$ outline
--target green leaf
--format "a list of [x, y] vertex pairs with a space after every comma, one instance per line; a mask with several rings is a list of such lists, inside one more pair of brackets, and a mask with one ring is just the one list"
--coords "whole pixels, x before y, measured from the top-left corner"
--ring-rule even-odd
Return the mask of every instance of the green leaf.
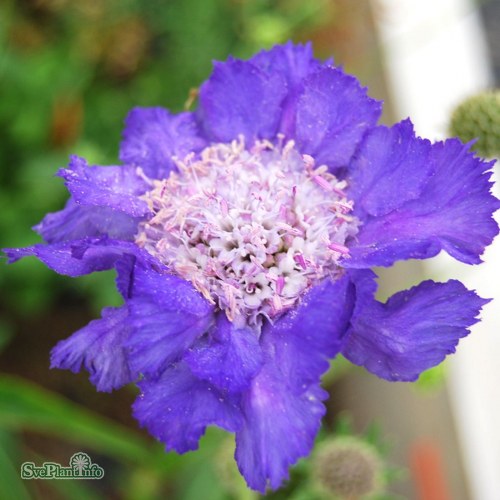
[[30, 500], [31, 497], [20, 476], [20, 470], [12, 462], [11, 457], [19, 456], [16, 439], [9, 433], [5, 432], [0, 429], [0, 498], [5, 499]]
[[112, 421], [91, 412], [83, 407], [20, 378], [3, 374], [0, 378], [0, 428], [11, 430], [30, 430], [55, 435], [68, 441], [75, 442], [117, 459], [143, 464], [152, 460], [156, 452], [155, 448], [132, 431]]
[[12, 325], [7, 321], [0, 319], [0, 353], [9, 344], [12, 339], [14, 335], [14, 331]]
[[96, 488], [91, 488], [86, 485], [80, 480], [70, 480], [66, 479], [64, 480], [54, 480], [50, 482], [50, 486], [59, 493], [62, 498], [68, 498], [72, 500], [88, 500], [90, 497], [93, 500], [105, 500], [106, 496], [101, 495]]
[[[59, 493], [56, 498], [68, 498], [72, 500], [88, 500], [90, 497], [93, 500], [105, 500], [106, 497], [102, 496], [98, 491], [98, 487], [92, 487], [84, 481], [77, 479], [54, 479], [47, 482], [49, 487]], [[37, 466], [39, 466], [48, 461], [42, 456], [36, 453], [31, 450], [29, 454], [29, 461], [34, 461]], [[96, 486], [96, 484], [92, 484], [92, 486]]]

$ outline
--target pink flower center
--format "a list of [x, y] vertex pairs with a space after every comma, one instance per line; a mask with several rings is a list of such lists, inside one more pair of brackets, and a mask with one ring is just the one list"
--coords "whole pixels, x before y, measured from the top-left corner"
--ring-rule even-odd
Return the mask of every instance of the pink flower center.
[[190, 281], [210, 301], [223, 310], [231, 321], [258, 327], [265, 316], [271, 320], [293, 306], [304, 292], [325, 277], [337, 279], [342, 272], [337, 262], [350, 254], [345, 242], [357, 233], [359, 221], [350, 214], [353, 205], [344, 192], [347, 182], [338, 180], [325, 166], [315, 167], [313, 157], [298, 154], [292, 141], [275, 145], [267, 141], [258, 141], [248, 150], [242, 138], [229, 144], [216, 144], [206, 148], [198, 157], [192, 154], [176, 162], [179, 172], [172, 173], [168, 179], [152, 181], [152, 190], [143, 196], [155, 216], [141, 224], [135, 241], [182, 278]]

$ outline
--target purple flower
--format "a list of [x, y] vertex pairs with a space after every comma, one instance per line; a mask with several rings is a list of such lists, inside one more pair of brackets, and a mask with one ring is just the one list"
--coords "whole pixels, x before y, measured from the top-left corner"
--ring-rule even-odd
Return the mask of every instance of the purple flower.
[[320, 377], [328, 367], [328, 360], [340, 354], [386, 380], [411, 381], [452, 353], [486, 302], [456, 280], [438, 284], [428, 280], [381, 303], [374, 298], [377, 285], [372, 266], [389, 266], [399, 260], [431, 257], [443, 250], [464, 263], [475, 264], [499, 230], [491, 215], [500, 205], [490, 193], [489, 170], [492, 165], [473, 156], [467, 146], [453, 139], [433, 144], [416, 136], [408, 119], [389, 128], [377, 125], [382, 105], [369, 97], [355, 78], [312, 57], [311, 47], [289, 44], [261, 52], [248, 61], [232, 60], [216, 64], [211, 77], [201, 86], [199, 110], [175, 115], [161, 108], [135, 109], [128, 115], [120, 156], [123, 166], [88, 166], [84, 160], [73, 156], [68, 167], [59, 172], [72, 196], [64, 210], [47, 216], [36, 228], [47, 243], [26, 248], [6, 250], [11, 262], [33, 254], [58, 273], [75, 276], [111, 268], [117, 269], [117, 286], [125, 301], [119, 309], [106, 308], [103, 315], [52, 349], [52, 366], [77, 371], [84, 365], [98, 390], [109, 391], [135, 380], [143, 392], [132, 408], [137, 420], [170, 449], [181, 453], [195, 449], [208, 424], [236, 433], [236, 461], [249, 486], [262, 492], [280, 486], [292, 464], [309, 453], [325, 412]]

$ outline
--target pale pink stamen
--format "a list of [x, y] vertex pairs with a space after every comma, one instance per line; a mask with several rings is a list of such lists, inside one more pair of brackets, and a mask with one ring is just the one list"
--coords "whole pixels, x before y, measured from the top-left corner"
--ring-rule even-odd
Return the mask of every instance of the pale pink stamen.
[[278, 295], [281, 295], [282, 292], [285, 284], [285, 280], [283, 276], [281, 276], [277, 278], [276, 283], [276, 291]]
[[295, 262], [299, 264], [304, 270], [307, 268], [307, 265], [303, 255], [301, 254], [296, 254], [294, 257]]
[[278, 295], [274, 295], [273, 298], [273, 308], [276, 313], [279, 313], [283, 308], [283, 304], [280, 296]]
[[316, 169], [314, 157], [299, 154], [291, 141], [285, 143], [282, 136], [275, 145], [268, 141], [258, 141], [248, 149], [243, 139], [227, 144], [214, 144], [197, 155], [191, 154], [181, 160], [176, 160], [178, 171], [165, 180], [148, 180], [153, 189], [143, 196], [153, 214], [150, 220], [141, 224], [135, 241], [179, 275], [190, 282], [209, 300], [223, 310], [231, 321], [258, 327], [265, 316], [272, 319], [295, 305], [302, 294], [326, 277], [337, 279], [342, 273], [338, 260], [349, 255], [347, 241], [356, 235], [359, 221], [351, 215], [352, 203], [345, 195], [346, 181], [340, 181], [323, 165]]
[[320, 187], [329, 192], [334, 190], [334, 188], [327, 180], [322, 177], [318, 175], [313, 175], [312, 177], [313, 179]]
[[348, 255], [349, 254], [349, 250], [346, 246], [335, 243], [330, 243], [327, 247], [334, 251], [335, 251], [344, 255]]

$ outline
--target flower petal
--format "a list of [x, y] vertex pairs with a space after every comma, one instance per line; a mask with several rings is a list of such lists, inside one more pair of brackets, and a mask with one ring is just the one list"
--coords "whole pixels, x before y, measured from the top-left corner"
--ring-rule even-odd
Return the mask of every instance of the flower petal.
[[306, 387], [299, 396], [289, 390], [289, 382], [273, 363], [269, 361], [254, 379], [250, 390], [243, 394], [242, 405], [244, 417], [243, 427], [236, 434], [236, 451], [235, 455], [240, 471], [250, 487], [264, 494], [268, 483], [272, 489], [277, 489], [288, 476], [288, 468], [301, 457], [309, 454], [326, 408], [321, 402], [328, 394], [316, 385]]
[[278, 73], [284, 77], [288, 84], [288, 88], [290, 89], [298, 85], [305, 77], [326, 65], [331, 65], [331, 60], [324, 63], [314, 58], [311, 42], [303, 44], [295, 44], [289, 42], [283, 45], [279, 45], [275, 46], [269, 50], [262, 50], [250, 59], [249, 61], [267, 73]]
[[229, 396], [225, 395], [207, 382], [195, 378], [183, 362], [167, 369], [159, 379], [153, 382], [146, 380], [139, 383], [142, 394], [138, 397], [133, 406], [134, 416], [154, 437], [164, 443], [167, 451], [174, 450], [181, 453], [197, 449], [199, 439], [204, 433], [207, 425], [214, 424], [230, 432], [236, 431], [242, 424], [240, 409], [237, 403]]
[[132, 381], [126, 353], [124, 347], [124, 341], [128, 337], [130, 330], [128, 322], [128, 312], [126, 307], [119, 308], [105, 308], [102, 312], [102, 318], [91, 322], [68, 338], [58, 343], [51, 352], [51, 368], [69, 369], [74, 373], [80, 372], [82, 364], [90, 374], [90, 380], [96, 387], [98, 391], [110, 392]]
[[256, 138], [273, 138], [277, 131], [281, 114], [281, 106], [287, 90], [286, 82], [280, 73], [266, 73], [250, 62], [230, 59], [225, 63], [215, 63], [212, 75], [200, 88], [200, 117], [207, 135], [212, 140], [216, 142], [229, 142], [242, 134], [250, 145]]
[[291, 311], [273, 325], [267, 324], [263, 331], [262, 338], [263, 348], [272, 353], [273, 362], [289, 381], [292, 388], [300, 392], [304, 384], [318, 381], [322, 373], [327, 370], [329, 364], [328, 360], [338, 354], [341, 348], [343, 337], [347, 329], [354, 302], [354, 291], [348, 275], [336, 281], [326, 280], [312, 289], [302, 300], [298, 308]]
[[297, 100], [294, 137], [301, 152], [314, 156], [317, 165], [326, 164], [332, 169], [347, 166], [363, 136], [365, 132], [375, 125], [381, 113], [381, 103], [367, 96], [366, 89], [361, 87], [356, 78], [346, 74], [339, 68], [325, 67], [306, 78], [303, 83], [303, 88]]
[[70, 197], [64, 209], [58, 212], [47, 214], [41, 222], [33, 228], [42, 236], [47, 243], [53, 243], [90, 237], [108, 237], [114, 239], [132, 240], [137, 232], [138, 223], [140, 219], [132, 217], [126, 214], [107, 207], [86, 206], [78, 205]]
[[287, 44], [274, 46], [271, 50], [263, 50], [250, 59], [250, 62], [254, 64], [267, 74], [278, 74], [283, 77], [288, 89], [287, 95], [282, 105], [281, 116], [279, 131], [289, 138], [293, 137], [297, 102], [304, 78], [318, 70], [322, 67], [330, 65], [331, 61], [323, 63], [313, 57], [312, 44], [308, 43], [304, 45], [288, 42]]
[[8, 262], [13, 263], [26, 256], [35, 256], [57, 273], [74, 277], [97, 271], [101, 271], [113, 268], [116, 263], [127, 256], [135, 256], [146, 261], [155, 261], [154, 257], [138, 247], [135, 243], [105, 238], [86, 238], [79, 240], [61, 242], [47, 245], [39, 244], [24, 248], [8, 248], [3, 250], [8, 257]]
[[128, 165], [124, 166], [89, 166], [85, 160], [76, 156], [72, 156], [70, 161], [69, 168], [60, 170], [57, 174], [65, 179], [65, 183], [73, 198], [78, 204], [108, 207], [127, 214], [133, 217], [141, 217], [149, 213], [149, 209], [145, 201], [141, 200], [139, 196], [149, 189], [149, 185], [137, 173], [137, 167]]
[[135, 108], [128, 114], [122, 142], [120, 149], [120, 160], [125, 163], [141, 167], [147, 176], [156, 179], [167, 178], [171, 170], [176, 168], [172, 157], [184, 158], [189, 152], [198, 152], [206, 146], [206, 141], [202, 136], [193, 114], [188, 112], [175, 115], [163, 108], [158, 107], [154, 108]]
[[176, 276], [166, 273], [160, 273], [153, 269], [140, 265], [136, 265], [133, 272], [133, 282], [127, 287], [129, 291], [127, 302], [130, 310], [130, 322], [133, 332], [127, 344], [130, 354], [130, 363], [133, 373], [137, 375], [141, 374], [156, 377], [172, 363], [179, 360], [196, 339], [208, 331], [214, 321], [212, 305], [188, 282]]
[[[355, 214], [363, 221], [356, 239], [350, 246], [350, 255], [343, 263], [344, 267], [364, 268], [374, 266], [388, 266], [401, 259], [433, 257], [443, 249], [458, 260], [470, 264], [479, 263], [481, 254], [498, 232], [498, 225], [491, 216], [500, 206], [499, 201], [490, 193], [489, 170], [492, 164], [478, 159], [469, 151], [467, 146], [454, 139], [432, 145], [408, 133], [409, 121], [389, 129], [373, 131], [364, 143], [352, 166], [354, 183], [351, 195], [355, 202]], [[364, 182], [360, 181], [365, 175], [368, 180]], [[431, 175], [426, 174], [430, 166]], [[397, 160], [392, 164], [393, 157]]]
[[188, 351], [184, 358], [194, 375], [209, 382], [222, 390], [233, 392], [240, 392], [249, 387], [251, 380], [260, 369], [263, 363], [263, 357], [256, 332], [249, 327], [238, 328], [228, 320], [224, 313], [219, 313], [217, 317], [217, 323], [210, 331], [208, 337]]
[[367, 293], [366, 284], [362, 284], [363, 290], [359, 293], [355, 310], [342, 352], [345, 357], [354, 363], [363, 366], [368, 370], [382, 378], [389, 380], [412, 381], [416, 380], [421, 372], [442, 362], [446, 355], [454, 352], [459, 339], [469, 334], [468, 327], [476, 323], [481, 307], [489, 301], [481, 299], [472, 291], [467, 290], [460, 282], [453, 280], [444, 283], [426, 281], [415, 287], [395, 294], [384, 304], [376, 301], [371, 293]]
[[357, 215], [364, 219], [364, 214], [375, 216], [382, 216], [401, 206], [407, 201], [418, 199], [421, 195], [423, 188], [435, 171], [430, 156], [432, 147], [430, 141], [415, 137], [413, 126], [410, 120], [406, 120], [390, 128], [382, 126], [377, 127], [368, 133], [359, 152], [349, 168], [350, 175], [349, 182], [349, 196], [354, 201]]
[[321, 402], [328, 395], [319, 388], [320, 375], [330, 366], [327, 359], [334, 356], [340, 351], [342, 338], [348, 324], [353, 304], [353, 289], [348, 276], [334, 282], [327, 280], [311, 290], [296, 310], [289, 313], [273, 326], [269, 325], [263, 329], [261, 342], [264, 350], [265, 364], [252, 382], [251, 388], [243, 396], [243, 412], [245, 419], [243, 427], [236, 435], [237, 444], [236, 457], [241, 471], [250, 486], [264, 493], [268, 480], [271, 488], [278, 488], [288, 475], [288, 468], [300, 458], [310, 452], [325, 409]]

